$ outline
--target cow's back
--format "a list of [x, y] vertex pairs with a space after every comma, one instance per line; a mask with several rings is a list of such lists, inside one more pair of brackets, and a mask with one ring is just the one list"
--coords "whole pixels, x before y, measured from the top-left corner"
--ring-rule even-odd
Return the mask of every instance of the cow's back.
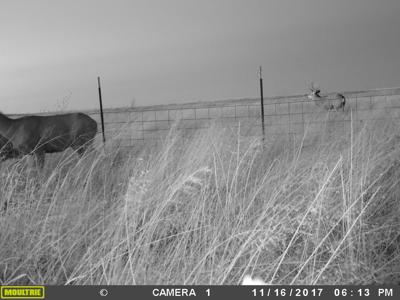
[[43, 116], [39, 117], [41, 137], [41, 141], [47, 144], [43, 146], [46, 152], [54, 152], [61, 151], [76, 144], [83, 144], [94, 138], [97, 132], [97, 122], [85, 114], [81, 113], [70, 113], [68, 114], [64, 114], [49, 116]]

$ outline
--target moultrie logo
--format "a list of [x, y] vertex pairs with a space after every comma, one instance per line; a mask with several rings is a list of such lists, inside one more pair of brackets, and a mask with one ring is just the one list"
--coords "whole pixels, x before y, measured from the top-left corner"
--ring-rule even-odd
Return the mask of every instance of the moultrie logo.
[[0, 299], [44, 299], [45, 295], [45, 287], [43, 286], [1, 286], [0, 289]]

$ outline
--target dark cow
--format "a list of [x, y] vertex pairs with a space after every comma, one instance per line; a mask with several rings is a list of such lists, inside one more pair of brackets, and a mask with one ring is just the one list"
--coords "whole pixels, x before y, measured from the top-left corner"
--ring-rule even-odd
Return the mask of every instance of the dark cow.
[[81, 157], [93, 140], [97, 132], [97, 122], [87, 115], [82, 113], [73, 113], [45, 116], [25, 116], [20, 118], [14, 119], [9, 118], [0, 112], [0, 135], [11, 143], [10, 147], [6, 141], [6, 159], [15, 156], [31, 154], [35, 155], [40, 168], [43, 168], [45, 157], [45, 153], [51, 153], [63, 151], [70, 147], [75, 150]]

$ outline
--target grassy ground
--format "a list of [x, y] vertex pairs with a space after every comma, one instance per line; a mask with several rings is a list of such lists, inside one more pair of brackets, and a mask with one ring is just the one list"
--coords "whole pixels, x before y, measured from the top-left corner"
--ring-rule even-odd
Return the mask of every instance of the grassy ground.
[[44, 172], [37, 173], [26, 159], [14, 164], [6, 163], [1, 165], [0, 192], [0, 284], [238, 284], [246, 273], [257, 276], [272, 284], [299, 284], [400, 283], [400, 167], [400, 140], [397, 136], [400, 127], [393, 120], [369, 123], [344, 135], [328, 128], [303, 139], [267, 138], [263, 147], [259, 139], [240, 136], [240, 130], [215, 125], [207, 131], [183, 138], [174, 129], [163, 142], [140, 145], [129, 150], [121, 148], [112, 142], [105, 150], [101, 147], [80, 160], [72, 153], [48, 156]]

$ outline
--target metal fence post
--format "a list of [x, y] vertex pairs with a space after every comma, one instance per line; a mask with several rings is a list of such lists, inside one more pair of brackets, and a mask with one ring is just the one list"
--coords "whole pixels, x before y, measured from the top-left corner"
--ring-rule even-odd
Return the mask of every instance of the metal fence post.
[[261, 109], [261, 115], [262, 125], [262, 129], [263, 143], [265, 139], [265, 135], [264, 118], [264, 106], [263, 89], [263, 85], [262, 72], [262, 68], [260, 65], [259, 70], [259, 75], [260, 87], [260, 91]]
[[103, 110], [102, 99], [101, 88], [100, 81], [100, 77], [97, 77], [98, 81], [98, 89], [99, 97], [100, 109], [101, 121], [102, 131], [103, 143], [105, 143], [106, 142], [104, 126], [104, 121]]

